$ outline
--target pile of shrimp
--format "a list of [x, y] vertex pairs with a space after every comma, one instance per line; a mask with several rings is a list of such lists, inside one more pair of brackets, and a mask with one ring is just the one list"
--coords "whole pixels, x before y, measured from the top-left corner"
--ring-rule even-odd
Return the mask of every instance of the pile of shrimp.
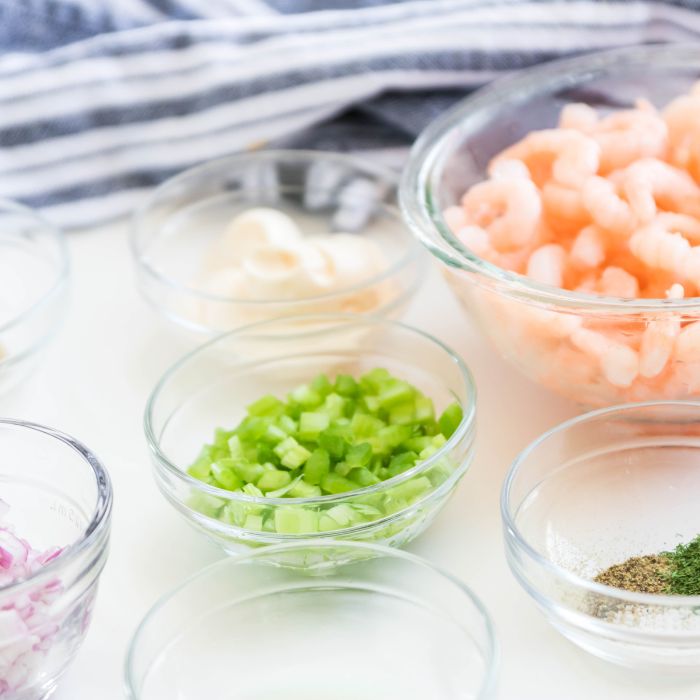
[[[488, 169], [489, 178], [468, 189], [459, 204], [444, 211], [445, 221], [461, 242], [482, 259], [546, 285], [589, 294], [620, 298], [675, 299], [700, 296], [700, 86], [698, 82], [688, 94], [676, 98], [661, 112], [645, 100], [638, 100], [633, 108], [601, 115], [587, 104], [571, 103], [561, 111], [558, 128], [534, 131], [493, 158]], [[594, 385], [583, 402], [601, 404], [621, 400], [681, 397], [700, 393], [700, 323], [677, 312], [615, 317], [545, 309], [504, 302], [500, 322], [510, 326], [510, 341], [525, 342], [539, 358], [538, 378], [559, 391], [582, 399], [581, 384]], [[571, 385], [574, 371], [578, 387]]]

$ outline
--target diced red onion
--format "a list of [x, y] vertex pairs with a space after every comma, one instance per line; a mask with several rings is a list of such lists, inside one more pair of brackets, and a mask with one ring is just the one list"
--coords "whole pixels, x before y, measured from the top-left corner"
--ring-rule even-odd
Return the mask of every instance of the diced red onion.
[[[8, 597], [0, 592], [0, 697], [7, 697], [31, 685], [33, 675], [39, 671], [42, 661], [60, 627], [50, 615], [50, 606], [63, 589], [58, 578], [47, 582]], [[9, 505], [0, 499], [0, 588], [30, 577], [61, 554], [62, 549], [54, 547], [44, 551], [34, 550], [29, 543], [17, 536], [13, 530], [2, 522], [9, 511]]]

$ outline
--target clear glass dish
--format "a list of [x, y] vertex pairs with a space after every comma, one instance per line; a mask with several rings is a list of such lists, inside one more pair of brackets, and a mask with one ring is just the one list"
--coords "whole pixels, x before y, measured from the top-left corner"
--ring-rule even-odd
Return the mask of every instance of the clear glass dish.
[[0, 200], [0, 393], [9, 389], [26, 375], [64, 318], [67, 300], [69, 263], [66, 245], [62, 234], [28, 208], [7, 200]]
[[[131, 245], [137, 269], [138, 284], [145, 299], [166, 318], [197, 334], [213, 334], [272, 318], [309, 313], [352, 312], [397, 317], [420, 284], [426, 261], [422, 250], [403, 223], [396, 205], [396, 174], [370, 162], [341, 154], [305, 151], [262, 151], [227, 157], [190, 169], [161, 185], [134, 217]], [[387, 266], [381, 274], [371, 274], [360, 284], [294, 300], [269, 298], [239, 299], [203, 291], [197, 280], [211, 247], [235, 216], [256, 207], [274, 208], [291, 217], [305, 236], [341, 232], [369, 238], [380, 248]]]
[[[8, 526], [34, 549], [44, 551], [57, 547], [64, 550], [29, 577], [0, 587], [0, 697], [16, 700], [38, 700], [51, 694], [62, 674], [77, 652], [87, 631], [97, 590], [97, 582], [107, 556], [112, 500], [110, 480], [103, 466], [89, 450], [69, 436], [39, 425], [10, 420], [0, 420], [0, 497], [10, 509], [0, 520], [0, 526]], [[17, 614], [25, 621], [17, 627]], [[4, 541], [0, 532], [0, 552]]]
[[[464, 585], [414, 555], [372, 545], [352, 543], [301, 543], [270, 547], [245, 556], [227, 559], [209, 566], [159, 601], [144, 619], [131, 642], [126, 664], [126, 691], [131, 700], [221, 700], [234, 697], [238, 700], [267, 700], [278, 697], [293, 700], [380, 698], [384, 700], [439, 698], [443, 700], [474, 700], [492, 697], [496, 680], [497, 652], [492, 625], [482, 605]], [[330, 566], [312, 576], [303, 571], [278, 565], [279, 559], [310, 557], [337, 561], [338, 552], [348, 564]]]
[[631, 106], [639, 96], [660, 107], [687, 90], [700, 76], [700, 49], [695, 45], [645, 47], [594, 54], [547, 64], [499, 81], [463, 101], [436, 120], [417, 141], [401, 184], [401, 202], [404, 215], [413, 232], [442, 264], [450, 286], [502, 356], [535, 381], [588, 407], [631, 401], [692, 398], [700, 395], [700, 346], [686, 353], [683, 361], [671, 361], [661, 377], [646, 379], [638, 375], [627, 387], [606, 370], [606, 357], [594, 358], [573, 346], [568, 336], [573, 322], [591, 328], [638, 349], [649, 322], [676, 316], [683, 327], [700, 320], [700, 299], [624, 299], [573, 292], [541, 284], [521, 275], [504, 270], [476, 256], [453, 235], [443, 218], [444, 209], [458, 202], [467, 188], [484, 178], [490, 158], [531, 131], [555, 126], [562, 106], [571, 102], [585, 102], [602, 112]]
[[693, 540], [700, 532], [700, 402], [651, 402], [597, 410], [562, 424], [535, 440], [515, 461], [504, 484], [501, 503], [507, 559], [516, 578], [556, 630], [588, 652], [617, 664], [671, 674], [700, 674], [700, 596], [653, 595], [626, 591], [592, 581], [598, 573], [631, 557], [658, 554]]
[[[152, 457], [156, 481], [163, 495], [188, 521], [232, 553], [244, 548], [311, 538], [365, 540], [401, 546], [424, 530], [446, 501], [469, 466], [473, 456], [475, 428], [475, 388], [469, 371], [460, 358], [433, 337], [396, 322], [365, 317], [332, 315], [290, 318], [261, 323], [222, 336], [193, 351], [169, 370], [154, 389], [146, 409], [145, 430]], [[463, 420], [446, 444], [428, 459], [401, 474], [375, 485], [337, 495], [308, 498], [260, 498], [216, 488], [188, 475], [186, 471], [218, 426], [232, 429], [245, 414], [245, 407], [267, 393], [283, 397], [292, 389], [313, 379], [318, 373], [358, 375], [376, 367], [385, 367], [393, 374], [413, 384], [433, 400], [437, 414], [455, 400], [463, 407]], [[339, 505], [348, 514], [346, 527], [320, 532], [319, 517]], [[284, 509], [287, 516], [292, 508], [300, 524], [296, 531], [276, 532], [276, 516]], [[250, 514], [261, 516], [264, 523], [254, 531], [243, 526]]]

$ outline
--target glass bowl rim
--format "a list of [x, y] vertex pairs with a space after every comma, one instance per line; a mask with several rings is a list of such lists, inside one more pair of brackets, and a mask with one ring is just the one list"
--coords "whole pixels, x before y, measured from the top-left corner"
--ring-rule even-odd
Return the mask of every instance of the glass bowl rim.
[[[225, 557], [209, 564], [190, 575], [171, 589], [160, 595], [147, 611], [131, 636], [124, 664], [124, 679], [127, 692], [132, 700], [138, 700], [139, 696], [135, 689], [133, 668], [138, 644], [142, 635], [155, 616], [169, 603], [196, 581], [222, 569], [253, 563], [258, 559], [305, 549], [336, 549], [341, 548], [363, 552], [371, 552], [375, 554], [372, 559], [392, 558], [402, 560], [411, 564], [420, 566], [431, 574], [444, 578], [466, 596], [475, 611], [483, 622], [486, 636], [483, 678], [479, 691], [478, 700], [485, 698], [495, 689], [498, 669], [500, 662], [500, 648], [496, 634], [495, 626], [487, 608], [478, 596], [459, 578], [427, 559], [407, 551], [373, 543], [352, 541], [318, 541], [311, 538], [290, 543], [272, 545], [231, 557]], [[397, 586], [400, 590], [400, 581]]]
[[[0, 333], [4, 333], [14, 327], [19, 325], [39, 311], [67, 282], [70, 271], [70, 260], [66, 238], [62, 231], [36, 211], [20, 203], [10, 199], [0, 197], [0, 211], [13, 212], [33, 220], [47, 234], [52, 238], [57, 247], [59, 258], [58, 266], [54, 269], [55, 279], [48, 289], [28, 306], [0, 326]], [[7, 360], [12, 358], [6, 358], [0, 361], [0, 365]]]
[[18, 419], [0, 418], [0, 427], [5, 427], [42, 434], [56, 440], [77, 454], [92, 471], [97, 492], [96, 502], [90, 521], [76, 540], [63, 549], [61, 554], [42, 567], [31, 576], [15, 580], [4, 586], [0, 585], [0, 596], [9, 593], [13, 593], [34, 585], [38, 581], [58, 575], [61, 570], [76, 560], [102, 538], [104, 532], [108, 531], [113, 504], [113, 490], [110, 477], [102, 462], [81, 442], [66, 433], [43, 425]]
[[500, 501], [501, 516], [504, 527], [506, 540], [511, 537], [516, 546], [540, 567], [546, 570], [556, 578], [584, 591], [627, 602], [666, 608], [700, 608], [700, 595], [652, 594], [628, 591], [596, 582], [574, 573], [557, 564], [533, 547], [516, 524], [515, 516], [520, 503], [513, 509], [510, 505], [510, 497], [513, 484], [523, 463], [540, 447], [551, 438], [579, 425], [602, 417], [647, 409], [681, 408], [697, 410], [700, 416], [700, 401], [661, 400], [657, 401], [636, 402], [614, 405], [590, 411], [569, 419], [554, 426], [541, 434], [526, 446], [515, 458], [508, 471], [501, 490]]
[[[362, 173], [387, 182], [396, 191], [398, 200], [398, 172], [357, 156], [329, 151], [296, 149], [264, 149], [257, 151], [239, 153], [214, 158], [182, 171], [162, 182], [150, 193], [146, 201], [135, 210], [131, 218], [129, 241], [132, 256], [141, 270], [157, 282], [192, 298], [206, 301], [240, 305], [255, 308], [267, 305], [298, 306], [329, 300], [366, 289], [389, 279], [415, 261], [422, 267], [422, 247], [412, 235], [407, 236], [405, 252], [380, 272], [369, 277], [358, 283], [329, 292], [292, 299], [281, 298], [245, 299], [217, 295], [199, 290], [164, 273], [146, 261], [137, 242], [139, 235], [143, 230], [143, 219], [153, 204], [162, 193], [188, 179], [205, 175], [210, 170], [216, 170], [226, 164], [236, 164], [248, 162], [281, 161], [288, 159], [296, 159], [312, 162], [324, 162], [337, 163], [353, 168]], [[382, 211], [396, 220], [403, 228], [407, 228], [398, 205], [381, 202]]]
[[[210, 495], [230, 501], [266, 506], [317, 505], [343, 502], [355, 497], [377, 493], [415, 477], [432, 467], [466, 436], [475, 424], [477, 397], [477, 389], [472, 373], [462, 358], [441, 341], [421, 329], [400, 322], [379, 317], [353, 314], [307, 314], [307, 315], [278, 318], [247, 325], [217, 336], [194, 348], [168, 368], [158, 381], [147, 401], [143, 422], [148, 447], [158, 466], [187, 486]], [[462, 406], [463, 415], [460, 424], [446, 442], [434, 455], [396, 476], [376, 484], [339, 494], [312, 497], [278, 498], [259, 497], [231, 491], [206, 484], [191, 476], [168, 459], [160, 449], [160, 442], [153, 425], [153, 412], [161, 393], [174, 375], [200, 354], [217, 344], [239, 335], [280, 324], [284, 326], [290, 323], [328, 320], [328, 325], [312, 330], [312, 334], [327, 334], [342, 325], [343, 329], [355, 326], [381, 327], [400, 330], [421, 336], [433, 345], [438, 347], [459, 370], [467, 398], [467, 405]], [[280, 336], [269, 340], [284, 343], [289, 340], [289, 336]]]
[[[477, 279], [495, 283], [499, 292], [533, 304], [564, 307], [568, 309], [595, 312], [638, 313], [655, 313], [671, 311], [692, 311], [700, 308], [700, 297], [677, 299], [650, 299], [613, 297], [572, 291], [537, 282], [523, 275], [503, 269], [472, 253], [448, 227], [439, 211], [435, 211], [433, 193], [438, 187], [437, 169], [453, 148], [452, 138], [467, 122], [489, 108], [530, 92], [541, 92], [568, 85], [575, 79], [589, 77], [592, 72], [604, 72], [619, 68], [648, 65], [662, 66], [688, 60], [688, 66], [700, 66], [700, 49], [696, 43], [686, 43], [647, 45], [592, 52], [571, 58], [558, 59], [518, 71], [488, 84], [460, 101], [431, 122], [418, 138], [412, 149], [400, 183], [399, 200], [404, 218], [416, 237], [444, 264], [475, 274]], [[438, 245], [424, 229], [435, 230], [440, 240]]]

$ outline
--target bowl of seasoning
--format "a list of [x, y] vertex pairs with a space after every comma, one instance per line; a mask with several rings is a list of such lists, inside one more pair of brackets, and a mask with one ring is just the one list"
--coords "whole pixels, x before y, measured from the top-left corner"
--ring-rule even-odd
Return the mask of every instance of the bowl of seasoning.
[[[225, 559], [208, 567], [162, 598], [142, 621], [131, 643], [126, 663], [126, 689], [130, 700], [189, 700], [230, 697], [233, 687], [239, 700], [264, 700], [274, 697], [313, 700], [324, 698], [402, 700], [437, 698], [444, 700], [480, 700], [493, 697], [497, 667], [497, 651], [492, 624], [481, 603], [462, 583], [412, 554], [364, 543], [301, 543], [270, 547], [239, 557]], [[332, 566], [313, 575], [277, 564], [282, 558], [335, 558], [338, 553], [348, 564]]]
[[516, 458], [504, 485], [501, 504], [507, 557], [515, 577], [548, 619], [565, 637], [596, 656], [625, 666], [682, 674], [700, 674], [700, 509], [696, 506], [700, 487], [700, 402], [649, 402], [597, 410], [562, 424], [537, 439]]
[[98, 580], [106, 560], [111, 514], [112, 492], [108, 475], [101, 464], [89, 450], [69, 436], [39, 425], [3, 419], [0, 423], [0, 697], [15, 700], [35, 700], [48, 697], [54, 690], [61, 676], [78, 651], [87, 631], [97, 591]]
[[311, 538], [364, 540], [400, 546], [424, 530], [446, 501], [472, 461], [475, 429], [475, 389], [469, 370], [457, 355], [428, 334], [393, 321], [355, 316], [317, 315], [265, 322], [226, 334], [196, 349], [167, 371], [152, 393], [146, 409], [145, 428], [158, 486], [166, 498], [187, 520], [231, 552], [243, 548]]
[[435, 121], [417, 141], [403, 178], [401, 201], [407, 224], [442, 264], [451, 288], [502, 356], [535, 381], [588, 407], [638, 401], [700, 397], [700, 132], [697, 116], [700, 106], [700, 51], [696, 45], [665, 45], [590, 54], [533, 68], [496, 82], [468, 98]]
[[10, 388], [27, 375], [62, 322], [67, 304], [68, 276], [69, 264], [64, 235], [28, 208], [8, 200], [0, 200], [0, 393]]
[[213, 334], [267, 319], [310, 313], [358, 313], [397, 317], [419, 285], [425, 261], [421, 249], [403, 223], [396, 206], [396, 174], [368, 161], [333, 153], [281, 150], [256, 152], [227, 157], [190, 169], [159, 186], [134, 218], [131, 241], [139, 288], [146, 300], [166, 318], [197, 334]]

